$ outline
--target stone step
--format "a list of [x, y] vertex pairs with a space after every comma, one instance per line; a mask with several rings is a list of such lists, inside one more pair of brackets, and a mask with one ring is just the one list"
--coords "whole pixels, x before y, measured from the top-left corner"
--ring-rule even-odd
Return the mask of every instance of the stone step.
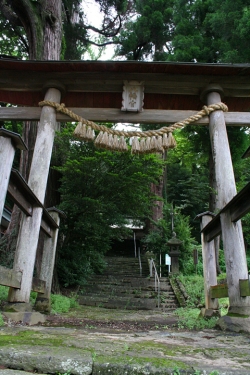
[[[87, 285], [82, 289], [85, 291], [89, 291], [93, 292], [93, 290], [98, 290], [102, 291], [107, 290], [114, 290], [118, 292], [123, 290], [127, 291], [128, 290], [135, 293], [146, 291], [154, 291], [155, 287], [153, 283], [137, 283], [135, 282], [131, 284], [126, 284], [126, 289], [124, 283], [120, 283], [118, 284], [117, 282], [111, 283], [113, 282], [103, 281], [99, 280], [98, 283], [94, 281], [90, 281], [88, 285]], [[160, 292], [167, 292], [174, 295], [174, 293], [170, 285], [163, 285], [161, 284]]]
[[135, 309], [144, 309], [148, 310], [155, 309], [157, 306], [157, 301], [154, 299], [144, 299], [126, 298], [116, 297], [115, 299], [102, 297], [100, 296], [82, 296], [84, 297], [80, 297], [79, 302], [81, 305], [89, 305], [101, 307], [112, 308], [120, 308], [132, 310]]
[[[155, 282], [154, 277], [149, 278], [149, 269], [147, 260], [142, 262], [142, 273], [141, 277], [139, 268], [138, 259], [131, 257], [106, 257], [105, 259], [107, 266], [103, 274], [96, 275], [91, 278], [86, 286], [82, 288], [82, 294], [79, 298], [79, 304], [101, 306], [108, 308], [139, 309], [146, 309], [150, 310], [158, 308], [158, 294], [155, 290]], [[164, 311], [171, 311], [177, 307], [177, 303], [176, 298], [171, 286], [168, 278], [161, 278], [160, 291], [160, 308]]]
[[[94, 291], [88, 291], [84, 292], [83, 296], [95, 296], [99, 297], [99, 296], [107, 298], [114, 298], [118, 297], [129, 298], [136, 298], [134, 299], [143, 298], [148, 299], [153, 298], [157, 298], [158, 294], [157, 292], [153, 291], [141, 292], [135, 293], [128, 291], [109, 291], [98, 290]], [[174, 294], [165, 294], [161, 293], [160, 296], [161, 300], [170, 301], [176, 301], [176, 298]]]
[[80, 298], [80, 304], [85, 305], [101, 307], [110, 308], [119, 308], [131, 310], [137, 309], [138, 310], [154, 310], [159, 308], [164, 311], [172, 311], [176, 309], [176, 304], [171, 302], [162, 304], [161, 302], [158, 308], [158, 300], [155, 298], [149, 299], [119, 298], [108, 298], [97, 296], [85, 296]]

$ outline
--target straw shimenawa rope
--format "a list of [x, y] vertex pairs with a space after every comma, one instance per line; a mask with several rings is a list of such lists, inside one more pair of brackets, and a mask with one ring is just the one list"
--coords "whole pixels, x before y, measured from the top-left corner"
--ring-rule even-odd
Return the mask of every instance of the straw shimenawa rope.
[[[96, 146], [99, 147], [119, 151], [127, 151], [128, 149], [125, 138], [132, 138], [132, 153], [142, 153], [163, 152], [164, 149], [173, 148], [176, 146], [176, 142], [172, 134], [174, 130], [182, 128], [217, 110], [228, 111], [228, 107], [222, 102], [207, 106], [204, 106], [202, 110], [198, 112], [194, 115], [172, 125], [163, 127], [157, 130], [139, 131], [124, 131], [108, 128], [104, 125], [99, 125], [91, 121], [84, 119], [65, 107], [65, 104], [61, 104], [45, 100], [40, 102], [39, 101], [39, 106], [50, 106], [56, 109], [56, 111], [67, 115], [78, 123], [78, 124], [73, 134], [78, 138], [87, 141], [94, 141]], [[99, 132], [97, 138], [95, 134], [95, 131]]]

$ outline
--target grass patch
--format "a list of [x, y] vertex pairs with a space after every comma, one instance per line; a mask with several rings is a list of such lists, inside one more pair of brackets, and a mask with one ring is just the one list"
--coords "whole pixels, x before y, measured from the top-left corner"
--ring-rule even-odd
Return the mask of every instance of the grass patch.
[[[67, 313], [70, 309], [78, 307], [79, 305], [77, 301], [77, 297], [76, 295], [72, 295], [72, 297], [68, 297], [60, 295], [55, 294], [51, 294], [51, 305], [52, 313], [57, 314], [63, 313]], [[8, 298], [8, 287], [2, 286], [0, 284], [0, 303], [2, 302], [6, 302]], [[30, 295], [30, 302], [33, 306], [34, 305], [37, 297], [37, 293], [32, 291]], [[3, 325], [3, 321], [1, 315], [0, 316], [0, 326]]]
[[43, 345], [41, 346], [46, 346], [61, 347], [63, 343], [63, 338], [57, 337], [51, 337], [45, 336], [47, 337], [41, 337], [40, 333], [29, 331], [22, 331], [18, 333], [12, 336], [13, 335], [1, 335], [0, 344], [0, 346], [10, 345], [30, 345], [30, 344], [38, 346]]
[[180, 308], [175, 311], [175, 313], [178, 317], [179, 318], [178, 323], [178, 328], [183, 329], [188, 329], [193, 330], [191, 329], [199, 330], [206, 329], [206, 328], [210, 329], [214, 328], [218, 319], [219, 318], [212, 318], [206, 319], [202, 317], [198, 316], [200, 315], [200, 309], [196, 308], [190, 308], [186, 307], [188, 308]]

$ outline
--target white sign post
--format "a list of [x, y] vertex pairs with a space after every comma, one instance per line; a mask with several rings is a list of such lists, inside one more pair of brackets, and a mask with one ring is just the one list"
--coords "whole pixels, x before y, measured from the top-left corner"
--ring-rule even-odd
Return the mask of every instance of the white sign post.
[[165, 254], [165, 265], [169, 266], [168, 267], [168, 272], [170, 273], [171, 259], [171, 257], [167, 254]]

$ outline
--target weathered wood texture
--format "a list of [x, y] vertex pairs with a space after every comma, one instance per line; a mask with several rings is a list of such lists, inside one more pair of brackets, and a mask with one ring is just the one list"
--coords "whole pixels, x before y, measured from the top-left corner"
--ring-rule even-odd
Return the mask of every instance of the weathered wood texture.
[[[105, 122], [109, 121], [113, 122], [136, 123], [151, 123], [172, 124], [176, 122], [181, 121], [191, 116], [195, 115], [198, 111], [186, 110], [175, 110], [153, 109], [145, 109], [140, 113], [123, 112], [119, 109], [115, 108], [81, 108], [71, 107], [70, 110], [83, 118], [94, 121], [101, 122]], [[0, 110], [0, 120], [4, 121], [12, 119], [13, 120], [23, 120], [40, 121], [41, 108], [37, 107], [2, 107]], [[225, 119], [227, 126], [250, 126], [250, 112], [227, 112], [225, 115]], [[56, 117], [57, 121], [63, 122], [72, 121], [69, 116], [57, 112]], [[209, 125], [209, 120], [207, 115], [199, 120], [193, 123], [193, 125]]]
[[35, 206], [41, 207], [43, 210], [41, 228], [47, 235], [47, 236], [51, 237], [54, 228], [58, 228], [56, 223], [40, 201], [38, 200], [36, 196], [18, 171], [13, 168], [11, 171], [8, 188], [8, 195], [17, 206], [28, 216], [32, 216], [33, 212], [33, 207]]
[[[41, 207], [33, 207], [33, 212], [31, 217], [22, 217], [15, 256], [13, 270], [21, 270], [23, 275], [22, 280], [21, 287], [19, 290], [11, 289], [9, 295], [9, 302], [29, 302], [36, 252], [40, 228], [43, 210]], [[35, 147], [30, 172], [28, 184], [39, 200], [43, 203], [48, 175], [51, 156], [55, 132], [57, 129], [55, 110], [50, 107], [43, 107], [41, 115]], [[60, 92], [56, 89], [49, 89], [45, 96], [45, 100], [60, 102]]]
[[3, 218], [2, 217], [5, 201], [11, 170], [12, 164], [14, 159], [15, 149], [15, 148], [12, 143], [11, 138], [7, 138], [0, 136], [0, 156], [1, 160], [0, 167], [0, 218]]
[[[46, 237], [44, 241], [43, 254], [42, 259], [41, 270], [39, 278], [46, 281], [46, 287], [42, 295], [37, 297], [39, 297], [48, 298], [49, 300], [50, 296], [53, 274], [55, 260], [57, 240], [58, 236], [58, 229], [53, 230], [53, 234], [50, 238]], [[57, 225], [59, 229], [60, 220], [60, 216], [58, 212], [51, 210], [50, 214], [54, 220], [57, 224]]]
[[19, 288], [21, 283], [22, 273], [17, 271], [13, 271], [12, 269], [9, 269], [2, 266], [0, 266], [0, 285], [8, 286], [11, 287], [15, 288]]
[[[9, 269], [5, 267], [1, 266], [0, 267], [0, 285], [2, 285], [14, 288], [19, 289], [21, 285], [22, 275], [23, 274], [19, 271], [14, 271], [13, 269]], [[33, 278], [32, 281], [32, 291], [43, 293], [45, 290], [46, 286], [46, 282], [37, 278]]]
[[[232, 223], [230, 213], [226, 211], [221, 213], [220, 218], [226, 265], [228, 292], [230, 304], [230, 312], [243, 313], [250, 308], [250, 297], [241, 298], [239, 291], [239, 279], [246, 279], [248, 275], [245, 250], [241, 222]], [[218, 207], [223, 208], [236, 194], [236, 188], [229, 145], [223, 111], [216, 111], [210, 115], [209, 129], [213, 156], [215, 167], [215, 175], [217, 183]], [[222, 101], [218, 92], [212, 92], [207, 95], [208, 105]]]
[[210, 287], [210, 292], [211, 298], [223, 298], [228, 297], [228, 288], [227, 284], [218, 284], [220, 285], [215, 285]]
[[206, 241], [211, 241], [217, 236], [221, 234], [221, 229], [220, 216], [221, 212], [229, 212], [231, 217], [231, 222], [235, 222], [240, 219], [250, 211], [250, 183], [248, 183], [221, 211], [202, 229]]
[[45, 281], [38, 278], [33, 278], [32, 281], [32, 291], [34, 291], [38, 293], [43, 293], [45, 291], [46, 287], [46, 283]]
[[246, 280], [239, 280], [240, 291], [240, 295], [243, 297], [250, 296], [250, 280], [248, 279], [244, 279]]
[[[205, 308], [208, 309], [218, 310], [219, 307], [218, 300], [212, 297], [210, 291], [210, 287], [217, 284], [216, 260], [214, 241], [208, 242], [204, 240], [204, 236], [203, 233], [201, 237], [202, 245], [203, 271], [204, 281], [205, 304]], [[201, 231], [212, 219], [211, 215], [206, 214], [201, 217]]]

